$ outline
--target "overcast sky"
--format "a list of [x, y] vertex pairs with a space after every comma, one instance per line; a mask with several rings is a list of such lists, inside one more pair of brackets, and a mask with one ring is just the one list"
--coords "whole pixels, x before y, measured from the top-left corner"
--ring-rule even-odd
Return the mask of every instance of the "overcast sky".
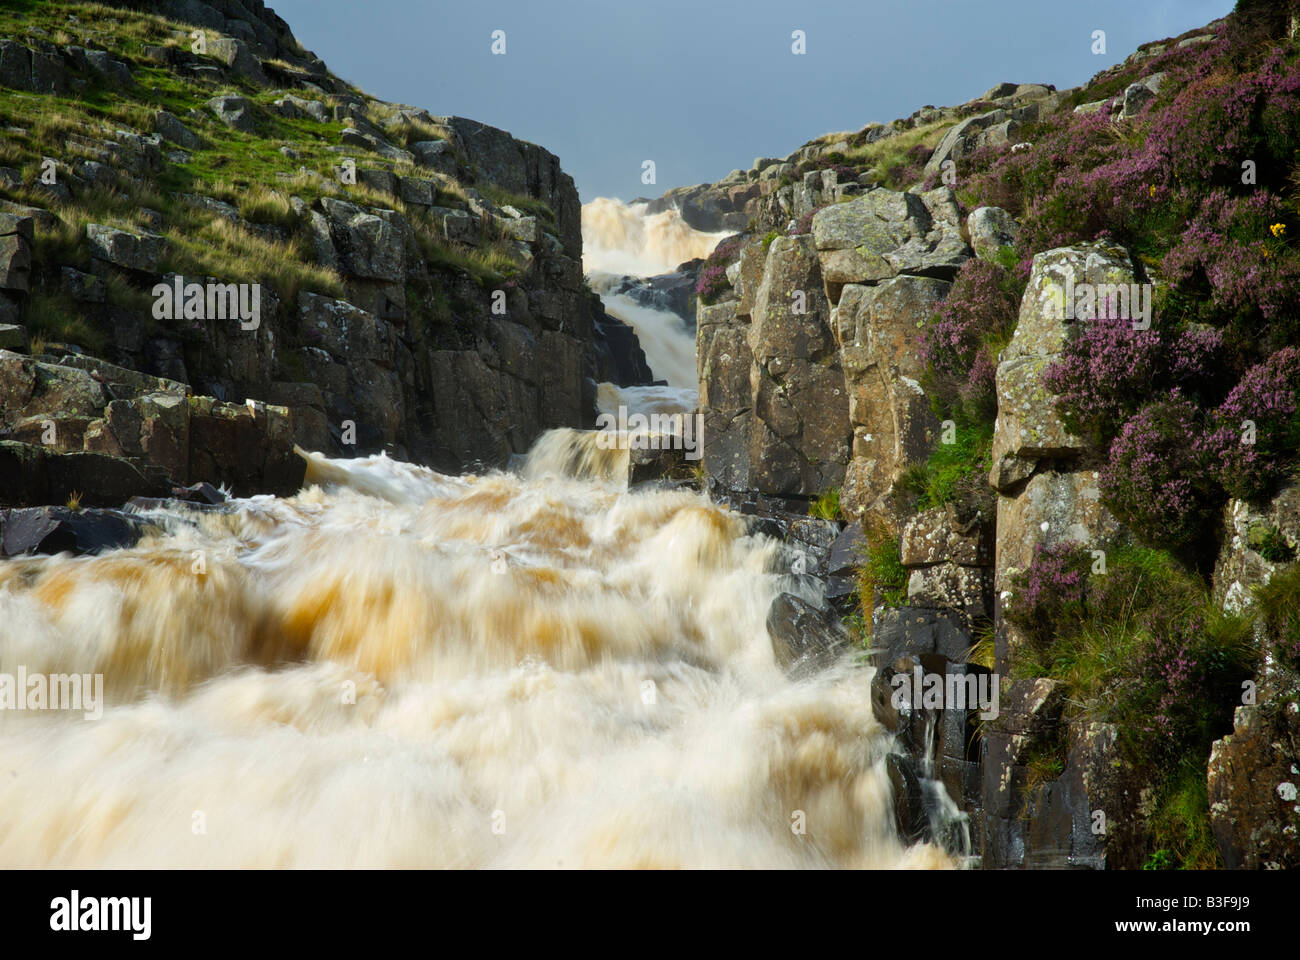
[[[1138, 44], [1179, 34], [1230, 12], [1232, 0], [630, 0], [269, 0], [303, 44], [323, 58], [334, 72], [378, 97], [486, 122], [552, 150], [575, 180], [584, 202], [598, 196], [657, 196], [670, 187], [715, 180], [761, 156], [783, 156], [819, 134], [907, 116], [919, 106], [958, 104], [1005, 80], [1074, 86], [1127, 56]], [[655, 161], [656, 185], [641, 184], [642, 163]], [[1106, 54], [1092, 54], [1095, 30], [1105, 30]], [[792, 53], [793, 31], [804, 31], [806, 54]], [[493, 34], [505, 31], [505, 55], [493, 55]]]

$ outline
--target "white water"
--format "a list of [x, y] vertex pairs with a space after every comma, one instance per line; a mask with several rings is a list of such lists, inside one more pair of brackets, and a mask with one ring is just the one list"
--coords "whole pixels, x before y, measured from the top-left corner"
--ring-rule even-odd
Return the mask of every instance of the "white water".
[[626, 204], [617, 199], [600, 197], [582, 206], [583, 265], [586, 273], [604, 273], [645, 277], [673, 272], [679, 264], [689, 260], [707, 257], [721, 239], [729, 235], [725, 232], [712, 233], [695, 230], [672, 208], [653, 215], [646, 215], [646, 203]]
[[[775, 664], [763, 619], [776, 591], [793, 587], [775, 541], [743, 537], [739, 518], [686, 491], [623, 492], [616, 482], [626, 451], [596, 451], [590, 434], [556, 430], [531, 453], [525, 475], [446, 476], [381, 457], [347, 462], [310, 458], [307, 489], [295, 498], [239, 500], [227, 515], [181, 509], [156, 515], [166, 534], [96, 558], [55, 557], [0, 562], [0, 671], [102, 672], [109, 704], [98, 722], [67, 713], [0, 711], [0, 866], [169, 867], [705, 867], [950, 866], [934, 846], [903, 848], [894, 836], [883, 757], [889, 741], [871, 717], [867, 671], [846, 661], [812, 679], [792, 684]], [[586, 480], [568, 474], [576, 460], [587, 462]], [[791, 831], [802, 810], [807, 833]]]
[[[672, 272], [684, 261], [708, 256], [726, 233], [706, 233], [690, 227], [674, 209], [647, 216], [645, 204], [626, 204], [612, 198], [597, 198], [581, 207], [585, 271], [594, 278], [602, 275], [647, 277]], [[608, 313], [633, 327], [655, 378], [665, 380], [673, 390], [670, 395], [661, 388], [619, 388], [603, 383], [601, 411], [611, 412], [603, 403], [618, 391], [617, 403], [625, 404], [630, 411], [648, 414], [654, 412], [687, 413], [696, 407], [698, 398], [694, 334], [675, 313], [651, 308], [624, 294], [607, 294], [601, 297]]]

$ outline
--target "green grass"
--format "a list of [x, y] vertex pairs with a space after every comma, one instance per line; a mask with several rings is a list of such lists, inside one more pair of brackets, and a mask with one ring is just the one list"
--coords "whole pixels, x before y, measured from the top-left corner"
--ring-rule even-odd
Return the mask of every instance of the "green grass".
[[485, 182], [480, 182], [476, 187], [479, 193], [498, 207], [509, 205], [518, 209], [526, 215], [535, 216], [554, 232], [557, 225], [557, 218], [551, 207], [539, 199], [517, 194]]
[[940, 443], [925, 463], [908, 468], [898, 482], [898, 489], [913, 498], [912, 508], [917, 511], [959, 502], [983, 492], [991, 465], [992, 423], [965, 426], [956, 424], [954, 443]]
[[864, 635], [869, 637], [873, 611], [877, 605], [898, 606], [905, 602], [908, 577], [908, 573], [901, 563], [898, 538], [889, 534], [881, 525], [866, 524], [865, 535], [866, 546], [857, 573], [857, 589], [859, 604], [864, 620]]
[[838, 520], [842, 519], [839, 488], [831, 488], [820, 495], [811, 502], [809, 508], [809, 515], [816, 518], [826, 520]]
[[1213, 836], [1209, 812], [1206, 763], [1189, 759], [1164, 785], [1159, 792], [1156, 809], [1150, 820], [1153, 851], [1142, 868], [1154, 870], [1165, 869], [1200, 870], [1221, 869], [1223, 865], [1216, 841]]

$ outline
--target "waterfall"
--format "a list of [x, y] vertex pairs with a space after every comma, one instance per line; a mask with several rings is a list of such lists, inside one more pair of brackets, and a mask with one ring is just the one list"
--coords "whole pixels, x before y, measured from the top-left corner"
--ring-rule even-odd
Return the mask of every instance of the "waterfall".
[[776, 540], [746, 534], [741, 517], [691, 491], [627, 489], [616, 480], [618, 458], [575, 430], [543, 436], [519, 473], [450, 476], [383, 457], [339, 461], [309, 454], [306, 487], [293, 498], [255, 497], [208, 509], [176, 504], [146, 512], [159, 531], [133, 547], [93, 557], [36, 557], [0, 562], [0, 672], [103, 674], [106, 705], [98, 721], [56, 710], [1, 710], [0, 865], [103, 867], [949, 867], [951, 861], [934, 845], [903, 846], [895, 835], [885, 763], [889, 740], [870, 713], [869, 676], [852, 658], [796, 684], [777, 668], [764, 619], [777, 591], [792, 588]]

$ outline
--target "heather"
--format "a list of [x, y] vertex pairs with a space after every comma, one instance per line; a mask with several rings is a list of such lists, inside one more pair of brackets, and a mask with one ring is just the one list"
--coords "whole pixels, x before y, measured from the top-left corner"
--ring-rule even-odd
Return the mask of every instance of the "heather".
[[[1070, 103], [1104, 100], [1103, 108], [1082, 114], [1064, 109], [1043, 122], [1024, 124], [1016, 136], [1025, 149], [985, 148], [960, 165], [958, 195], [967, 208], [993, 203], [1014, 213], [1022, 225], [1015, 252], [1022, 262], [1043, 250], [1085, 241], [1109, 240], [1129, 247], [1138, 279], [1156, 284], [1154, 323], [1144, 331], [1123, 320], [1100, 319], [1080, 325], [1044, 376], [1063, 422], [1103, 460], [1101, 492], [1106, 506], [1146, 543], [1177, 548], [1205, 546], [1226, 497], [1264, 500], [1294, 473], [1300, 436], [1295, 412], [1300, 408], [1300, 251], [1295, 242], [1300, 220], [1300, 64], [1295, 42], [1278, 42], [1280, 20], [1269, 10], [1245, 10], [1221, 23], [1212, 41], [1120, 64], [1099, 76]], [[941, 407], [963, 416], [986, 410], [989, 358], [980, 355], [978, 314], [966, 306], [926, 328], [922, 345], [935, 373], [932, 385]], [[1113, 116], [1129, 84], [1160, 74], [1155, 98], [1131, 118]]]
[[1214, 508], [1221, 499], [1216, 465], [1198, 440], [1206, 435], [1202, 415], [1194, 404], [1175, 395], [1143, 406], [1124, 426], [1111, 444], [1108, 461], [1098, 480], [1104, 504], [1147, 544], [1176, 547], [1196, 541], [1214, 515]]
[[1064, 423], [1077, 434], [1087, 437], [1097, 446], [1104, 446], [1151, 396], [1177, 391], [1184, 396], [1202, 396], [1212, 391], [1223, 352], [1222, 335], [1213, 327], [1191, 327], [1180, 330], [1137, 329], [1130, 319], [1101, 316], [1091, 321], [1066, 344], [1060, 359], [1044, 370], [1043, 383], [1057, 395], [1056, 405]]
[[725, 240], [716, 247], [699, 270], [695, 292], [704, 304], [709, 305], [714, 303], [731, 288], [725, 271], [739, 256], [740, 240]]
[[922, 330], [918, 342], [918, 356], [927, 366], [924, 386], [936, 413], [943, 418], [951, 418], [962, 424], [991, 423], [996, 414], [995, 374], [997, 353], [1009, 338], [1016, 321], [1018, 294], [1013, 276], [1003, 266], [973, 258], [964, 264], [939, 309]]
[[1025, 125], [1017, 136], [1029, 149], [985, 149], [968, 160], [957, 191], [968, 208], [987, 203], [1008, 208], [1023, 224], [1018, 248], [1022, 256], [1080, 241], [1110, 239], [1127, 245], [1151, 276], [1171, 284], [1162, 304], [1176, 320], [1209, 322], [1230, 332], [1230, 345], [1244, 364], [1261, 345], [1266, 351], [1300, 341], [1300, 256], [1292, 242], [1297, 227], [1295, 189], [1300, 173], [1300, 71], [1293, 46], [1282, 45], [1262, 53], [1250, 26], [1230, 17], [1212, 43], [1167, 52], [1116, 69], [1109, 87], [1121, 96], [1126, 84], [1157, 73], [1165, 74], [1156, 99], [1135, 117], [1114, 123], [1107, 108], [1091, 113], [1060, 112], [1043, 123]]

